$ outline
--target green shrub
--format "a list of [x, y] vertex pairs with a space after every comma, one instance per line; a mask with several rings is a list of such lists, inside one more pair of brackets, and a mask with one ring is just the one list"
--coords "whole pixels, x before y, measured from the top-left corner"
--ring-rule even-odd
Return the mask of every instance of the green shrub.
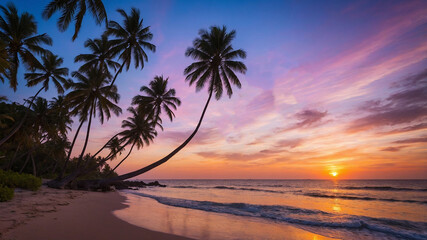
[[20, 174], [16, 172], [8, 171], [4, 171], [0, 170], [0, 184], [2, 184], [5, 186], [12, 188], [21, 188], [29, 190], [35, 191], [39, 189], [42, 183], [42, 182], [41, 178], [38, 178], [30, 174]]
[[0, 202], [3, 202], [8, 201], [12, 199], [14, 195], [14, 189], [7, 187], [3, 185], [0, 185]]

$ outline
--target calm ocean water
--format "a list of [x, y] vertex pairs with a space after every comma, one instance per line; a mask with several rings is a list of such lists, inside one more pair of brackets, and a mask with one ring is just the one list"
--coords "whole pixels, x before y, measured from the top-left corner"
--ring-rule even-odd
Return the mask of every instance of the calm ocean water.
[[[194, 210], [199, 214], [216, 214], [226, 219], [221, 221], [230, 221], [229, 226], [245, 219], [252, 221], [257, 221], [261, 224], [289, 225], [314, 233], [328, 237], [343, 239], [427, 239], [427, 180], [269, 180], [161, 180], [161, 184], [166, 184], [167, 188], [147, 188], [136, 190], [126, 190], [126, 193], [139, 198], [148, 198], [168, 207]], [[243, 229], [229, 227], [234, 230], [224, 230], [226, 233], [214, 233], [206, 235], [210, 239], [245, 239], [254, 235], [242, 236]], [[263, 236], [272, 239], [282, 239], [279, 231], [275, 235], [270, 232]], [[206, 231], [219, 232], [211, 227]], [[264, 231], [261, 226], [258, 231]]]

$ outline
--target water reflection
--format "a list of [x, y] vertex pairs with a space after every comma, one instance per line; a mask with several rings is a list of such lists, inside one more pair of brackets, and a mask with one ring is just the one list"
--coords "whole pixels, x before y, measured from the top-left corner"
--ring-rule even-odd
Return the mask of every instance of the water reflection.
[[189, 209], [166, 206], [148, 198], [138, 197], [127, 194], [128, 199], [129, 208], [120, 210], [113, 212], [116, 216], [134, 225], [157, 231], [175, 234], [196, 239], [212, 240], [227, 239], [255, 239], [296, 239], [309, 240], [314, 239], [321, 240], [332, 239], [314, 233], [297, 228], [289, 224], [274, 223], [267, 221], [251, 218], [202, 211]]

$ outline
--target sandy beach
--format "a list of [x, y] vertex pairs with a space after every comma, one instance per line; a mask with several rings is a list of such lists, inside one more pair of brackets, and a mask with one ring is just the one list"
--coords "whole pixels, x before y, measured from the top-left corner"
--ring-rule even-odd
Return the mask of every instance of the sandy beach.
[[113, 211], [128, 207], [123, 202], [126, 198], [118, 193], [114, 192], [103, 193], [99, 192], [88, 192], [69, 190], [60, 190], [50, 189], [44, 186], [39, 191], [35, 192], [20, 190], [16, 190], [13, 201], [0, 203], [0, 238], [6, 240], [47, 239], [79, 239], [83, 240], [88, 239], [121, 239], [125, 234], [127, 239], [189, 239], [183, 237], [152, 231], [132, 225], [114, 216], [112, 212]]

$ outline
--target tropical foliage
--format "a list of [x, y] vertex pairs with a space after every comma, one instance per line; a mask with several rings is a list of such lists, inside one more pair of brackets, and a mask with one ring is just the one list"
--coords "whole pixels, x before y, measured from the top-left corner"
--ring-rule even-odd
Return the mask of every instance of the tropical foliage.
[[74, 34], [72, 38], [73, 42], [77, 38], [85, 15], [87, 10], [89, 10], [95, 19], [97, 24], [100, 25], [103, 21], [107, 22], [107, 14], [103, 2], [100, 0], [52, 0], [45, 8], [42, 15], [45, 19], [49, 19], [55, 12], [60, 11], [62, 16], [57, 20], [57, 25], [60, 31], [65, 31], [73, 20], [75, 21], [75, 27]]
[[[32, 15], [28, 13], [19, 14], [15, 6], [10, 3], [5, 6], [0, 6], [0, 80], [7, 80], [14, 91], [18, 87], [19, 69], [25, 70], [24, 78], [28, 87], [39, 86], [38, 90], [21, 105], [15, 102], [9, 102], [6, 97], [0, 96], [0, 167], [14, 174], [23, 173], [54, 179], [47, 184], [52, 187], [99, 188], [146, 172], [166, 162], [187, 145], [199, 130], [212, 96], [219, 100], [225, 91], [230, 98], [233, 93], [233, 86], [241, 89], [241, 83], [236, 74], [246, 73], [246, 65], [239, 60], [246, 57], [245, 51], [233, 48], [232, 42], [236, 34], [234, 30], [228, 31], [226, 27], [213, 26], [208, 30], [200, 30], [199, 35], [184, 54], [195, 61], [183, 71], [190, 86], [195, 85], [197, 91], [207, 87], [209, 96], [197, 125], [191, 135], [173, 151], [160, 160], [135, 171], [118, 176], [114, 171], [135, 151], [152, 144], [157, 135], [157, 129], [164, 130], [163, 124], [164, 116], [172, 122], [181, 103], [174, 89], [169, 87], [169, 78], [159, 74], [140, 89], [140, 94], [132, 98], [132, 106], [128, 108], [130, 116], [123, 120], [121, 128], [95, 153], [88, 151], [93, 123], [97, 118], [102, 125], [114, 116], [119, 117], [123, 111], [119, 106], [120, 96], [115, 82], [123, 69], [128, 70], [132, 63], [136, 69], [143, 69], [148, 59], [147, 51], [155, 52], [156, 46], [151, 43], [153, 36], [149, 26], [145, 26], [139, 10], [133, 7], [128, 13], [122, 9], [117, 10], [122, 19], [121, 24], [111, 19], [106, 27], [105, 31], [99, 38], [87, 39], [84, 44], [89, 52], [76, 54], [74, 62], [82, 65], [68, 76], [69, 69], [63, 66], [64, 60], [42, 46], [52, 44], [52, 39], [47, 35], [37, 33], [37, 25]], [[58, 28], [64, 32], [72, 21], [76, 22], [73, 40], [77, 37], [86, 11], [90, 11], [98, 24], [108, 19], [102, 0], [52, 0], [46, 7], [43, 13], [43, 18], [50, 18], [58, 10], [61, 14], [58, 20]], [[81, 151], [72, 155], [82, 127], [85, 131]], [[58, 95], [50, 100], [40, 97], [40, 92], [51, 90], [53, 85]], [[2, 186], [6, 198], [10, 197], [6, 188], [14, 186]], [[109, 166], [109, 161], [117, 161], [114, 169]]]

